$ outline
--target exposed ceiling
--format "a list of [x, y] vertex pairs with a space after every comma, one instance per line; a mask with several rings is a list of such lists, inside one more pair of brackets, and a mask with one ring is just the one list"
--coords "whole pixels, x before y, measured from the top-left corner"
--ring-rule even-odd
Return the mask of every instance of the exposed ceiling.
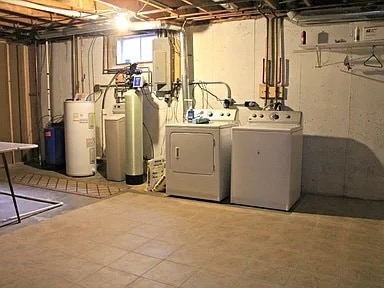
[[[288, 11], [291, 19], [300, 25], [299, 16], [309, 17], [333, 14], [332, 19], [342, 21], [341, 14], [353, 13], [356, 20], [384, 20], [384, 0], [378, 0], [365, 1], [359, 0], [262, 0], [258, 1], [238, 0], [110, 0], [0, 0], [0, 37], [15, 41], [29, 41], [37, 39], [44, 39], [44, 35], [50, 34], [52, 39], [55, 32], [60, 37], [73, 35], [77, 31], [92, 33], [99, 30], [94, 27], [112, 27], [111, 23], [118, 13], [129, 13], [132, 21], [148, 21], [159, 20], [178, 25], [197, 25], [212, 22], [237, 20], [261, 17], [266, 14], [277, 16], [285, 16]], [[365, 18], [356, 18], [369, 12]], [[328, 21], [324, 17], [317, 21]], [[347, 21], [353, 21], [354, 19], [348, 19]]]

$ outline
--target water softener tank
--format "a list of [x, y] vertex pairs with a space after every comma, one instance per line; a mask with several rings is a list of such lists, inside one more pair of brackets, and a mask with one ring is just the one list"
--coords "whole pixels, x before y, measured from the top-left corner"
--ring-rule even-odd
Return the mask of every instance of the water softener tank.
[[64, 117], [65, 139], [66, 174], [69, 176], [90, 176], [96, 174], [96, 161], [95, 116], [95, 106], [93, 101], [78, 101], [68, 100], [64, 102]]
[[139, 90], [134, 89], [130, 89], [124, 93], [125, 99], [125, 119], [126, 131], [125, 135], [126, 139], [125, 146], [126, 144], [126, 156], [125, 167], [126, 184], [138, 185], [144, 183], [143, 164], [143, 100], [142, 95]]
[[65, 162], [65, 156], [64, 133], [64, 128], [63, 121], [59, 123], [52, 123], [52, 125], [48, 127], [44, 128], [44, 132], [45, 154], [45, 164], [52, 167], [57, 168], [64, 166]]

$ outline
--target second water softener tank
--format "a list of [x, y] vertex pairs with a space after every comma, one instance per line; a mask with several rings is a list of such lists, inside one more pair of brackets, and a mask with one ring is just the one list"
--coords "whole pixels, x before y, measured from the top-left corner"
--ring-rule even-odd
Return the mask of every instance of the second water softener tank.
[[90, 176], [96, 174], [96, 160], [95, 115], [95, 106], [93, 101], [78, 101], [68, 100], [64, 102], [64, 118], [65, 142], [66, 175], [70, 176]]

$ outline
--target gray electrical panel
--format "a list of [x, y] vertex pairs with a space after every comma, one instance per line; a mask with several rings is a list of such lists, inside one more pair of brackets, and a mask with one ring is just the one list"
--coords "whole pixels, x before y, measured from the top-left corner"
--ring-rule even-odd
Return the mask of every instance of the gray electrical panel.
[[153, 40], [153, 77], [152, 81], [153, 83], [153, 87], [155, 91], [161, 91], [165, 92], [171, 90], [173, 80], [173, 69], [174, 63], [173, 54], [173, 47], [168, 38], [158, 38]]

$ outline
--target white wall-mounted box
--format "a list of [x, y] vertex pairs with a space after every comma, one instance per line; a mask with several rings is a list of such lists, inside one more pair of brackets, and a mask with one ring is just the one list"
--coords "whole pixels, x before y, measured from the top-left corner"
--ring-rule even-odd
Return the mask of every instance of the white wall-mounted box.
[[363, 27], [363, 35], [362, 40], [366, 41], [375, 40], [384, 40], [384, 26], [371, 26], [367, 27]]

